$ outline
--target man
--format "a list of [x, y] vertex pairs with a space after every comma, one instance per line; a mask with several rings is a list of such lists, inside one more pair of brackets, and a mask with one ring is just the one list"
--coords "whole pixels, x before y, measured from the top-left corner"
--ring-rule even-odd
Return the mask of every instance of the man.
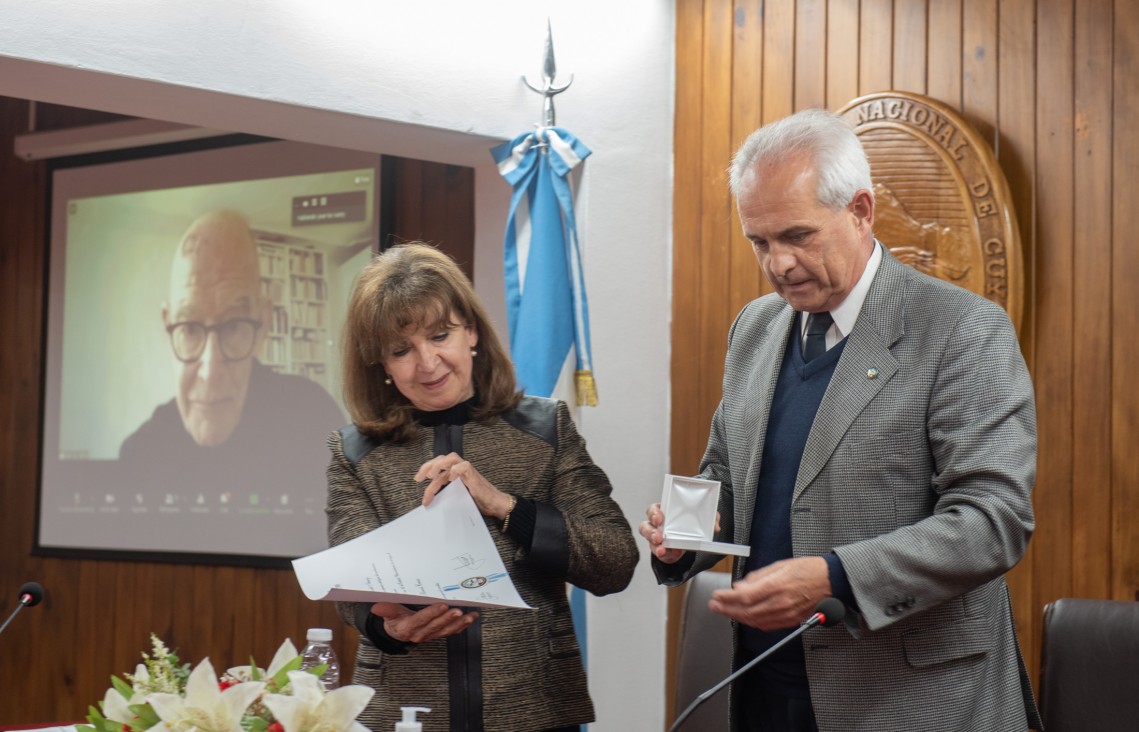
[[[156, 408], [150, 419], [124, 441], [119, 453], [126, 480], [137, 490], [171, 494], [184, 508], [224, 513], [321, 514], [324, 501], [328, 435], [345, 421], [341, 410], [323, 387], [304, 377], [278, 374], [254, 357], [268, 333], [273, 303], [261, 293], [258, 249], [244, 217], [230, 210], [204, 214], [189, 225], [173, 256], [169, 294], [161, 313], [171, 349], [176, 397]], [[304, 522], [313, 550], [324, 547], [322, 520]]]
[[[719, 537], [752, 547], [749, 558], [735, 562], [733, 588], [715, 592], [708, 607], [736, 621], [736, 667], [766, 650], [811, 615], [818, 601], [834, 595], [847, 605], [846, 627], [810, 629], [737, 680], [732, 697], [733, 730], [861, 730], [1018, 731], [1040, 722], [1018, 646], [1004, 574], [1022, 557], [1034, 526], [1030, 492], [1034, 481], [1036, 443], [1033, 392], [1011, 323], [1000, 308], [981, 297], [901, 265], [872, 235], [874, 201], [866, 156], [853, 132], [832, 114], [812, 109], [753, 132], [732, 160], [731, 183], [743, 229], [774, 292], [745, 306], [730, 330], [721, 402], [715, 413], [700, 476], [722, 482]], [[659, 581], [676, 585], [714, 564], [719, 556], [663, 548], [661, 506], [654, 504], [639, 530], [649, 543]]]

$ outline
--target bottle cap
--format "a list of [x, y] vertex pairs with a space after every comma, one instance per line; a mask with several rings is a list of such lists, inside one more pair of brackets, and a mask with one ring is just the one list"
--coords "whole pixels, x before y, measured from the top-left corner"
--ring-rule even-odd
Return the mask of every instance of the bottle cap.
[[431, 711], [430, 708], [420, 707], [401, 707], [402, 715], [402, 721], [396, 724], [395, 729], [396, 732], [418, 732], [422, 730], [422, 724], [416, 718], [416, 713], [419, 712], [427, 713]]
[[332, 640], [332, 630], [325, 628], [311, 628], [307, 630], [306, 640], [310, 642], [328, 642]]

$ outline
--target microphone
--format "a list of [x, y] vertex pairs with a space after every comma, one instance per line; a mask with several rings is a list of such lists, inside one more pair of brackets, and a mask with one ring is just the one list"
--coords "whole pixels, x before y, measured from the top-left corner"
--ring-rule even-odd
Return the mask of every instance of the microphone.
[[4, 630], [20, 610], [26, 607], [30, 607], [39, 604], [43, 599], [45, 595], [44, 587], [36, 582], [27, 582], [19, 588], [19, 603], [16, 608], [0, 628], [0, 634]]
[[833, 597], [826, 597], [818, 603], [812, 616], [802, 623], [792, 632], [771, 647], [742, 666], [720, 682], [697, 697], [677, 718], [668, 732], [676, 732], [684, 721], [702, 704], [727, 685], [778, 649], [810, 628], [818, 625], [829, 627], [841, 622], [845, 616], [846, 609], [842, 602]]

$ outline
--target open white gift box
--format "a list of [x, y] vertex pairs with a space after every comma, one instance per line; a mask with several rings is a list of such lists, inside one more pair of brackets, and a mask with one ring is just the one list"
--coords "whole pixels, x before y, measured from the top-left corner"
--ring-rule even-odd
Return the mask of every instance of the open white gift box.
[[719, 497], [720, 482], [716, 481], [673, 475], [665, 475], [661, 506], [664, 514], [663, 545], [668, 548], [703, 551], [728, 555], [749, 556], [750, 546], [714, 541], [716, 516]]

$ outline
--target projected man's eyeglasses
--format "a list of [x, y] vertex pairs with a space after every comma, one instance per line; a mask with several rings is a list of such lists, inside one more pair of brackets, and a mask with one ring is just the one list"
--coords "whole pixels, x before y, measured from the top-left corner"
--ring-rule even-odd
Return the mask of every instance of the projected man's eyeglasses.
[[175, 356], [183, 363], [193, 363], [200, 359], [204, 352], [210, 333], [216, 333], [216, 342], [224, 360], [232, 362], [244, 360], [251, 355], [256, 345], [257, 334], [262, 325], [261, 321], [248, 318], [233, 318], [210, 326], [198, 321], [188, 321], [171, 324], [167, 328]]

